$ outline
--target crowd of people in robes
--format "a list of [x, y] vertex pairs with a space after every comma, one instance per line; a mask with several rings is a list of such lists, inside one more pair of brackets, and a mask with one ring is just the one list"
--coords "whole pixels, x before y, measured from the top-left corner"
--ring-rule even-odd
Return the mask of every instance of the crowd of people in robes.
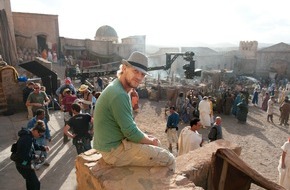
[[[185, 123], [189, 123], [189, 126], [185, 127], [180, 133], [178, 138], [177, 149], [179, 156], [187, 153], [202, 146], [205, 140], [199, 132], [200, 128], [208, 128], [215, 133], [207, 135], [211, 139], [209, 142], [213, 141], [217, 139], [222, 139], [221, 121], [221, 117], [217, 116], [214, 123], [213, 120], [213, 106], [218, 114], [231, 115], [235, 116], [237, 118], [238, 122], [243, 124], [247, 122], [247, 117], [249, 110], [249, 103], [267, 113], [267, 121], [274, 123], [275, 117], [274, 119], [275, 111], [275, 106], [278, 106], [280, 112], [279, 116], [280, 125], [288, 126], [288, 123], [290, 111], [290, 103], [289, 99], [290, 93], [290, 83], [288, 86], [289, 88], [282, 88], [276, 89], [274, 85], [268, 85], [270, 86], [261, 88], [259, 83], [256, 88], [253, 89], [252, 96], [246, 87], [239, 91], [234, 91], [225, 87], [221, 88], [217, 96], [213, 98], [200, 92], [195, 92], [191, 91], [186, 93], [181, 92], [178, 97], [175, 105], [181, 121]], [[278, 168], [279, 174], [279, 184], [285, 188], [290, 190], [289, 175], [290, 177], [290, 159], [289, 155], [290, 147], [290, 137], [281, 148], [282, 152]], [[185, 114], [188, 107], [192, 110], [186, 120], [185, 118]]]
[[285, 86], [281, 86], [277, 89], [275, 84], [266, 85], [265, 86], [261, 88], [259, 83], [257, 85], [254, 90], [252, 96], [252, 104], [257, 107], [266, 112], [267, 112], [267, 121], [270, 122], [275, 123], [273, 117], [275, 114], [275, 109], [273, 108], [277, 105], [279, 109], [279, 113], [276, 113], [279, 117], [280, 125], [288, 126], [289, 124], [288, 123], [290, 111], [290, 104], [289, 100], [290, 90], [290, 85], [288, 82]]
[[231, 115], [235, 116], [240, 123], [246, 123], [248, 111], [248, 105], [249, 93], [247, 88], [245, 88], [239, 91], [233, 90], [229, 88], [220, 87], [216, 102], [216, 111], [225, 115]]

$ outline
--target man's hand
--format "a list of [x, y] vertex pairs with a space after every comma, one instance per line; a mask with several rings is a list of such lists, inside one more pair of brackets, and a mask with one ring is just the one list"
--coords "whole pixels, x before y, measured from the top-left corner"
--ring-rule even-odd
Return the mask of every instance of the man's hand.
[[151, 145], [158, 146], [161, 144], [159, 140], [158, 139], [154, 137], [153, 139], [152, 137], [152, 139], [153, 144]]
[[49, 146], [43, 146], [45, 147], [45, 151], [48, 152], [50, 150]]
[[37, 107], [41, 107], [44, 106], [40, 103], [31, 103], [34, 105], [31, 105]]
[[160, 146], [161, 144], [161, 142], [155, 137], [154, 136], [145, 134], [144, 138], [140, 140], [142, 141], [138, 142], [141, 144], [147, 144], [155, 146]]
[[155, 137], [151, 135], [148, 135], [149, 140], [150, 138], [151, 143], [149, 143], [155, 146], [157, 146], [161, 145], [161, 142], [159, 141], [160, 140]]
[[282, 163], [281, 168], [283, 169], [287, 168], [286, 167], [285, 163]]
[[39, 159], [39, 155], [35, 154], [34, 157], [35, 160]]

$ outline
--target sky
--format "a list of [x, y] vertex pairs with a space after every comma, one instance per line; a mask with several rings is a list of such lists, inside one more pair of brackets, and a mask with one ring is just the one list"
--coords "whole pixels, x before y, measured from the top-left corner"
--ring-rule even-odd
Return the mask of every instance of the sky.
[[289, 5], [288, 0], [277, 0], [273, 1], [267, 0], [262, 1], [248, 0], [140, 0], [84, 0], [80, 1], [72, 0], [11, 0], [11, 8], [13, 12], [24, 12], [46, 14], [58, 15], [60, 36], [69, 38], [86, 39], [93, 39], [98, 28], [104, 25], [108, 25], [114, 28], [118, 35], [119, 39], [136, 35], [146, 35], [146, 45], [173, 46], [196, 46], [222, 44], [233, 44], [238, 46], [240, 41], [258, 41], [258, 43], [267, 43], [274, 44], [282, 42], [290, 44], [290, 26]]

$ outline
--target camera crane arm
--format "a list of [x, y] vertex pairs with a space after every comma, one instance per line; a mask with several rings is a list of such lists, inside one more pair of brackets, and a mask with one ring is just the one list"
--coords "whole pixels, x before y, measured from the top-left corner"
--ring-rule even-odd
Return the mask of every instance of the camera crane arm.
[[189, 56], [193, 56], [195, 54], [192, 52], [187, 52], [185, 53], [166, 53], [166, 65], [162, 66], [150, 67], [149, 66], [148, 71], [161, 70], [167, 70], [171, 68], [171, 66], [176, 59], [180, 56], [184, 56], [183, 57], [186, 61], [185, 56], [191, 55]]
[[[192, 52], [187, 52], [183, 53], [166, 53], [166, 64], [162, 66], [148, 67], [148, 71], [161, 70], [169, 70], [176, 59], [180, 56], [182, 56], [184, 60], [189, 62], [191, 63], [183, 65], [183, 69], [185, 70], [185, 77], [188, 79], [192, 79], [195, 75], [195, 62], [193, 59], [194, 53]], [[81, 79], [88, 78], [98, 76], [114, 75], [115, 74], [117, 70], [114, 69], [109, 71], [102, 71], [91, 68], [90, 69], [82, 70], [83, 71], [79, 74]], [[121, 64], [120, 60], [116, 62], [111, 62], [113, 63], [117, 63]]]
[[182, 56], [184, 60], [189, 62], [191, 63], [187, 64], [183, 65], [183, 69], [185, 70], [185, 77], [188, 79], [193, 79], [194, 76], [201, 75], [195, 72], [195, 62], [193, 59], [194, 53], [192, 52], [186, 52], [184, 53], [166, 53], [166, 65], [162, 66], [150, 67], [149, 66], [148, 71], [161, 70], [169, 70], [174, 61], [178, 58], [176, 57]]

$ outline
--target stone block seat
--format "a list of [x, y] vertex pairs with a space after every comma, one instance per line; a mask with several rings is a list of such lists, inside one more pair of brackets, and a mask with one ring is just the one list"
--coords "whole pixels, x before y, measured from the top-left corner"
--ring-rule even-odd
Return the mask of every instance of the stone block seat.
[[77, 156], [76, 163], [77, 189], [96, 190], [94, 189], [103, 190], [159, 190], [163, 189], [194, 190], [206, 189], [208, 177], [212, 156], [219, 148], [227, 148], [232, 150], [239, 156], [241, 152], [241, 148], [230, 142], [222, 140], [220, 140], [206, 144], [205, 146], [176, 158], [176, 169], [175, 173], [169, 171], [167, 167], [139, 167], [135, 166], [117, 167], [110, 166], [104, 162], [101, 155], [97, 151], [93, 149]]

